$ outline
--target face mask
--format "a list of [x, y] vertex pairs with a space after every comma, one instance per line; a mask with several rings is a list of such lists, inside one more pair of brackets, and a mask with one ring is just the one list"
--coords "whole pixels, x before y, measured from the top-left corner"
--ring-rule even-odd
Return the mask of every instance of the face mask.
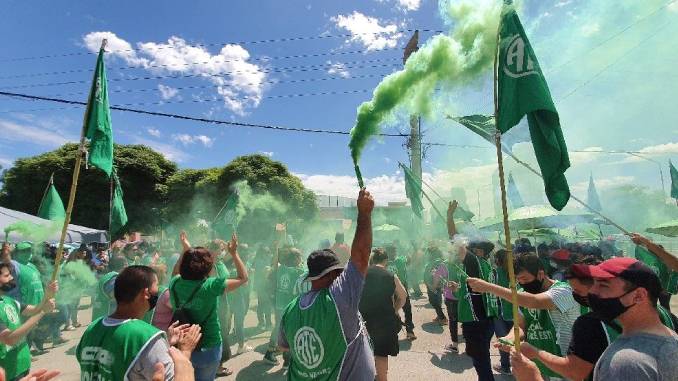
[[618, 297], [606, 298], [602, 298], [595, 294], [588, 294], [588, 299], [589, 305], [595, 315], [602, 320], [606, 322], [611, 322], [630, 308], [635, 305], [635, 303], [629, 306], [624, 306], [621, 301], [620, 298], [635, 290], [635, 288]]
[[159, 298], [159, 294], [157, 293], [155, 294], [151, 294], [148, 300], [149, 304], [149, 310], [150, 310], [154, 309], [157, 304], [158, 298]]
[[573, 297], [576, 302], [583, 306], [588, 307], [589, 307], [588, 297], [586, 296], [582, 296], [578, 294], [573, 291], [572, 294]]
[[16, 282], [13, 280], [9, 282], [1, 286], [0, 285], [0, 290], [4, 292], [8, 292], [12, 290], [16, 287]]
[[524, 291], [533, 294], [537, 294], [542, 292], [542, 289], [543, 281], [537, 279], [525, 284], [520, 284]]

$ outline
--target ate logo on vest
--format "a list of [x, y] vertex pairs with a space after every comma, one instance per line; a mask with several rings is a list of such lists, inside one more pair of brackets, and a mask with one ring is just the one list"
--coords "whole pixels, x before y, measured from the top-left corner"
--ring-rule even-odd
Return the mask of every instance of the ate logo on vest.
[[280, 288], [284, 290], [288, 290], [290, 287], [290, 280], [289, 275], [285, 274], [283, 274], [280, 279]]
[[519, 35], [515, 35], [510, 38], [506, 52], [506, 58], [503, 66], [503, 70], [505, 74], [513, 78], [518, 78], [533, 75], [539, 75], [539, 72], [536, 70], [534, 62], [527, 49], [523, 38]]
[[297, 331], [294, 337], [294, 350], [300, 363], [306, 368], [313, 369], [320, 365], [324, 357], [324, 347], [322, 341], [317, 333], [312, 327], [304, 326]]
[[19, 324], [20, 322], [19, 317], [16, 313], [16, 311], [12, 306], [6, 305], [4, 307], [5, 316], [6, 315], [8, 320], [13, 324]]

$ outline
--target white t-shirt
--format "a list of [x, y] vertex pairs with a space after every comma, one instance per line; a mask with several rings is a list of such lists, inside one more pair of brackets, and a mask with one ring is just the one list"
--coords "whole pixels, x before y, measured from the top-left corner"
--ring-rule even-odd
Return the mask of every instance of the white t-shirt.
[[571, 286], [565, 287], [552, 287], [544, 293], [549, 296], [556, 307], [556, 309], [549, 310], [550, 316], [555, 327], [557, 340], [562, 354], [566, 354], [568, 350], [572, 335], [572, 329], [574, 322], [580, 315], [580, 311], [579, 304], [573, 299]]

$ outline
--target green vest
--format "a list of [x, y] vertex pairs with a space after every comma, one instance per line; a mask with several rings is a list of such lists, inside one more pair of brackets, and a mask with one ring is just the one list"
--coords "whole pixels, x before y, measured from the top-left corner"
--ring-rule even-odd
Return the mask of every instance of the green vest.
[[394, 274], [398, 276], [404, 286], [408, 284], [407, 269], [407, 258], [404, 256], [398, 256], [392, 261], [388, 262], [387, 270]]
[[[531, 309], [521, 307], [521, 311], [525, 322], [525, 332], [526, 342], [537, 348], [558, 356], [562, 355], [560, 347], [557, 341], [557, 333], [549, 312], [549, 310]], [[538, 360], [534, 360], [542, 374], [551, 377], [562, 377], [551, 370]], [[550, 288], [565, 287], [569, 287], [568, 283], [560, 281], [556, 281]]]
[[111, 301], [114, 299], [104, 291], [104, 287], [110, 280], [118, 275], [118, 272], [112, 271], [101, 276], [98, 281], [94, 299], [92, 305], [92, 317], [91, 321], [95, 321], [98, 317], [105, 317], [112, 313], [110, 309]]
[[303, 270], [299, 268], [280, 265], [277, 270], [276, 277], [276, 293], [275, 298], [276, 302], [275, 306], [277, 310], [281, 311], [285, 309], [288, 304], [294, 299], [294, 289], [298, 279], [303, 272]]
[[[466, 280], [468, 275], [460, 273], [459, 289], [457, 293], [459, 301], [458, 304], [458, 318], [461, 323], [466, 322], [477, 321], [481, 318], [476, 316], [474, 311], [471, 297]], [[491, 283], [496, 283], [494, 272], [489, 262], [485, 259], [469, 253], [477, 262], [480, 270], [481, 279]], [[497, 298], [493, 294], [487, 293], [482, 293], [483, 301], [488, 318], [497, 317]]]
[[337, 380], [340, 375], [348, 343], [346, 341], [337, 308], [329, 290], [325, 288], [318, 292], [312, 304], [303, 310], [300, 306], [300, 297], [295, 298], [287, 307], [284, 312], [281, 323], [289, 346], [292, 360], [288, 373], [288, 380]]
[[[29, 347], [25, 339], [21, 339], [21, 341], [13, 346], [11, 346], [0, 343], [0, 366], [4, 368], [7, 380], [12, 380], [17, 376], [29, 370], [31, 366], [31, 359]], [[20, 316], [19, 303], [15, 300], [8, 296], [0, 296], [0, 320], [11, 332], [17, 329], [22, 325]]]
[[[505, 321], [513, 321], [513, 316], [512, 303], [500, 298], [497, 298], [498, 304], [498, 317]], [[509, 280], [508, 273], [504, 268], [496, 268], [496, 277], [497, 285], [507, 288], [509, 288], [510, 284]]]
[[132, 364], [136, 361], [137, 357], [149, 342], [159, 335], [166, 335], [162, 331], [140, 320], [131, 319], [115, 326], [107, 326], [103, 324], [104, 318], [99, 318], [88, 326], [79, 343], [76, 350], [76, 357], [80, 365], [81, 381], [117, 381], [126, 380]]
[[44, 297], [44, 290], [39, 270], [31, 262], [26, 264], [20, 264], [19, 280], [21, 297], [21, 303], [24, 305], [39, 305]]

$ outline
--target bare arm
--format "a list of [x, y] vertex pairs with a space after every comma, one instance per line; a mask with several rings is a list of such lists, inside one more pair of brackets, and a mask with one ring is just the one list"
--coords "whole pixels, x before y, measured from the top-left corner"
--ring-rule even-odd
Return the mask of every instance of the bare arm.
[[447, 222], [448, 238], [451, 239], [457, 234], [456, 226], [454, 220], [454, 213], [456, 209], [458, 204], [456, 200], [453, 201], [448, 204], [447, 217]]
[[[522, 307], [537, 309], [555, 309], [556, 307], [551, 298], [546, 293], [534, 294], [519, 291], [517, 294], [518, 298], [518, 305]], [[477, 292], [485, 292], [493, 294], [512, 303], [512, 293], [510, 289], [475, 278], [468, 278], [467, 282], [472, 289]]]
[[395, 294], [394, 309], [397, 311], [401, 309], [406, 304], [407, 293], [403, 285], [397, 276], [398, 275], [394, 275], [395, 285]]
[[237, 252], [237, 237], [235, 233], [233, 233], [231, 241], [228, 244], [228, 253], [232, 256], [234, 265], [236, 269], [237, 275], [236, 279], [227, 279], [225, 291], [228, 292], [234, 290], [239, 287], [245, 284], [248, 280], [248, 276], [246, 268], [240, 257]]
[[371, 215], [374, 205], [374, 200], [369, 192], [364, 188], [360, 190], [357, 202], [358, 213], [356, 231], [351, 249], [351, 260], [362, 275], [365, 276], [368, 269], [370, 252], [372, 247], [372, 226]]
[[[542, 350], [537, 350], [537, 354], [535, 358], [541, 361], [545, 366], [569, 380], [577, 381], [584, 380], [590, 375], [593, 370], [595, 364], [590, 363], [576, 356], [571, 354], [566, 357], [561, 357]], [[524, 343], [521, 346], [521, 351], [523, 351], [523, 347], [530, 344]]]
[[185, 231], [181, 231], [180, 235], [180, 239], [182, 244], [182, 251], [179, 258], [173, 267], [172, 276], [178, 275], [180, 272], [180, 266], [185, 252], [191, 249], [190, 243], [188, 240], [187, 235]]
[[655, 255], [667, 266], [674, 271], [678, 271], [678, 257], [676, 257], [651, 241], [647, 238], [635, 233], [630, 236], [634, 243], [644, 246], [651, 252]]

